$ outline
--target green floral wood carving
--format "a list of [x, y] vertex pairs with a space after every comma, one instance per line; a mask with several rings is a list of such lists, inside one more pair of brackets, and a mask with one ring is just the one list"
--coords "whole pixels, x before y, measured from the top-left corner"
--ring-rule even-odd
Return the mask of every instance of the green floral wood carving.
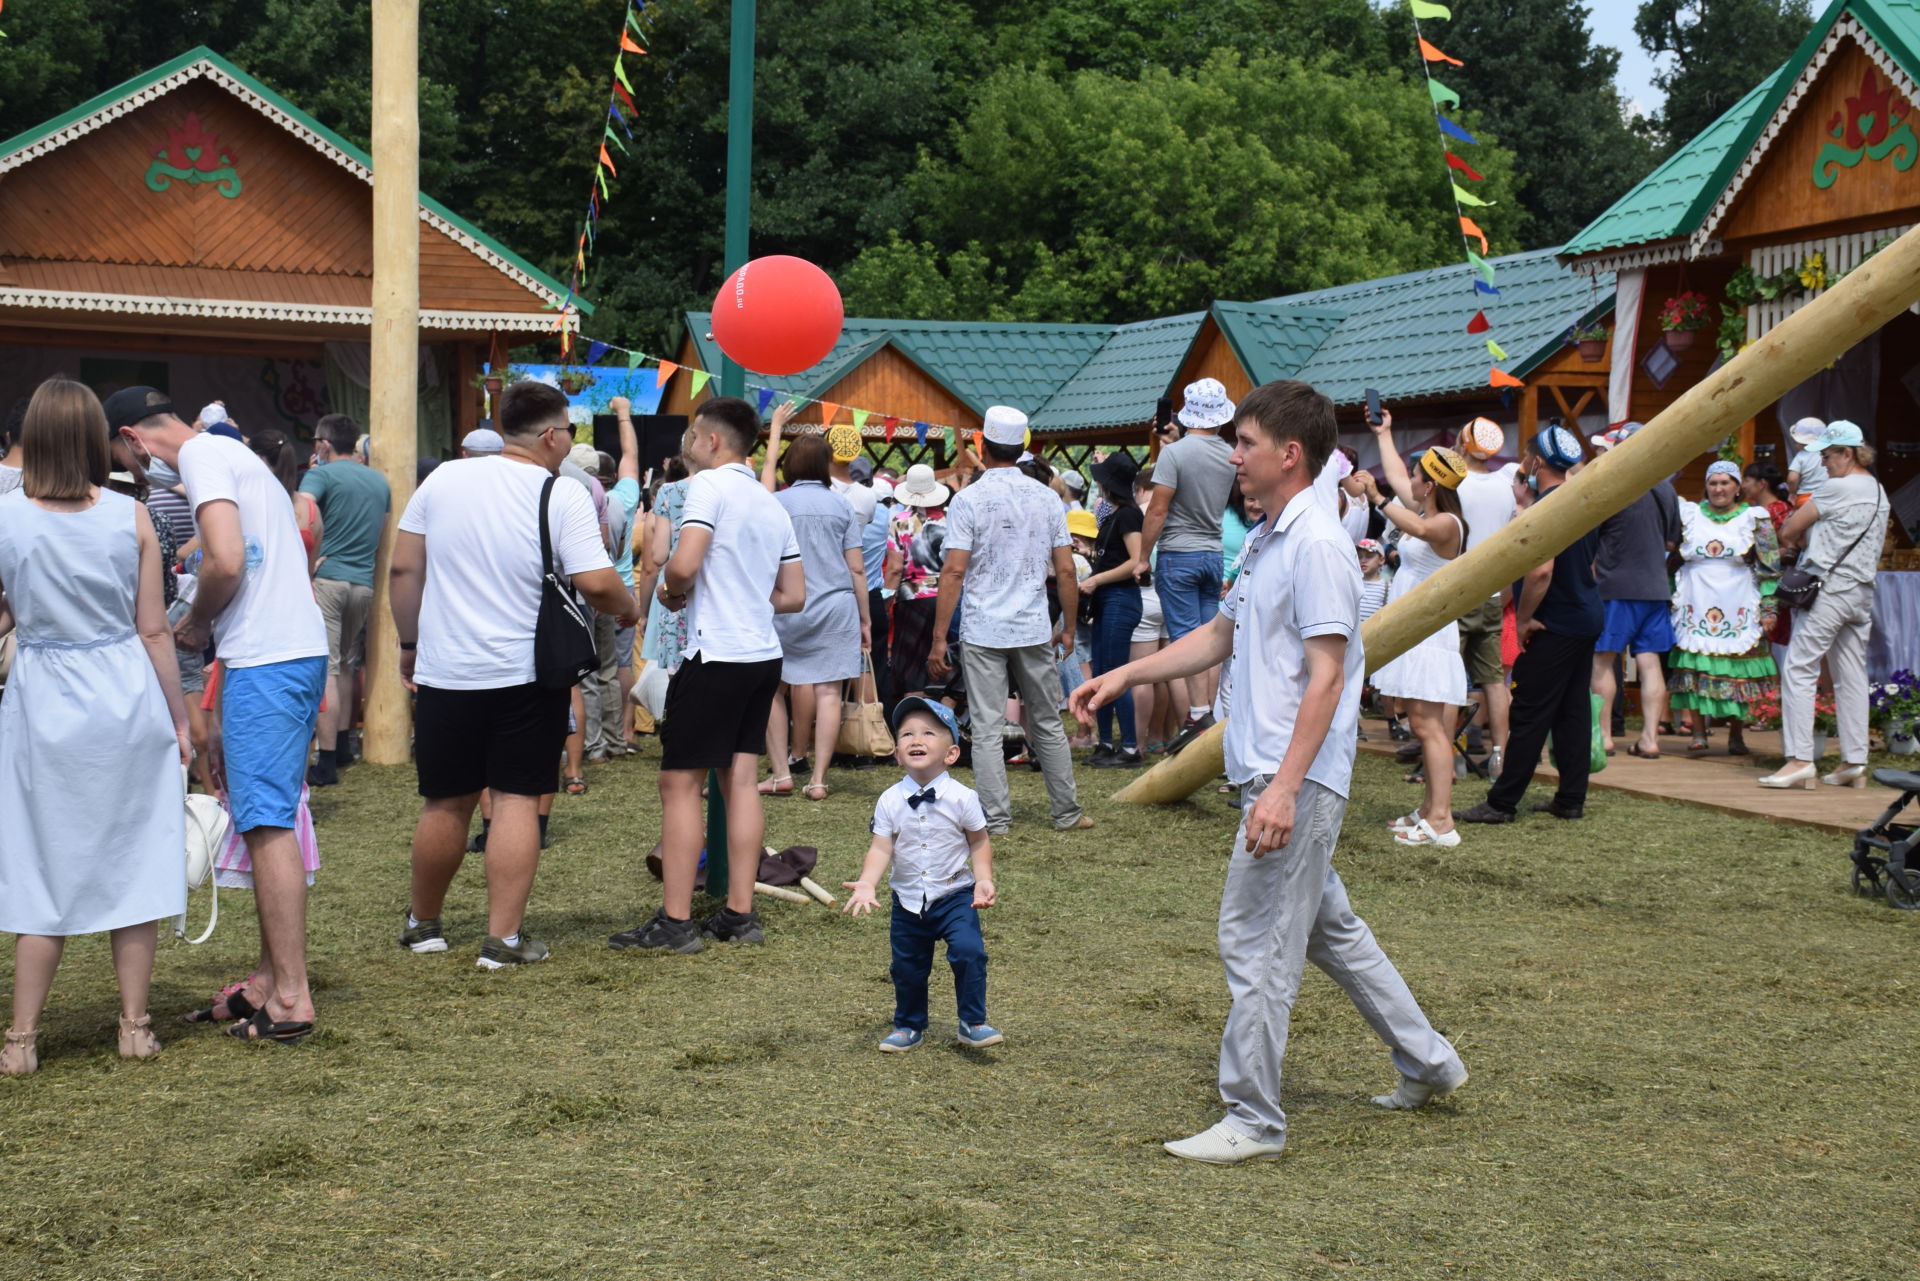
[[1896, 171], [1910, 171], [1920, 157], [1920, 140], [1916, 138], [1909, 113], [1893, 103], [1892, 86], [1871, 67], [1865, 71], [1859, 93], [1846, 99], [1846, 111], [1835, 113], [1827, 125], [1835, 141], [1826, 143], [1813, 164], [1813, 183], [1822, 190], [1832, 187], [1842, 168], [1852, 169], [1865, 161], [1879, 161], [1892, 157]]
[[164, 192], [177, 180], [193, 185], [214, 184], [220, 195], [231, 200], [241, 194], [242, 184], [231, 156], [222, 148], [216, 135], [204, 129], [195, 113], [189, 112], [180, 128], [169, 128], [169, 146], [158, 152], [145, 177], [147, 187], [156, 192]]

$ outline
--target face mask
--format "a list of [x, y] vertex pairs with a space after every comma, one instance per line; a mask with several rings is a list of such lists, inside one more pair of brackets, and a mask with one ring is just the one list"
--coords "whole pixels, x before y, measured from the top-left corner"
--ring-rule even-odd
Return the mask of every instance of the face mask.
[[143, 468], [152, 484], [164, 488], [173, 488], [182, 484], [180, 474], [171, 466], [149, 454], [143, 464]]
[[1537, 495], [1540, 491], [1539, 475], [1537, 471], [1532, 471], [1525, 474], [1525, 480], [1528, 490]]

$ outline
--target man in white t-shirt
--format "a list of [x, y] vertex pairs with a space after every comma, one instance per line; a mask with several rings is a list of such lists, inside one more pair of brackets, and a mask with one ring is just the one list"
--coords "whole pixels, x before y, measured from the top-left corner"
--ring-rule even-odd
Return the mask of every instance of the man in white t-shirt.
[[[776, 613], [797, 613], [805, 603], [806, 583], [791, 518], [746, 462], [761, 437], [760, 417], [743, 399], [719, 396], [700, 405], [684, 437], [683, 451], [698, 473], [688, 482], [679, 544], [662, 571], [657, 596], [668, 609], [689, 611], [685, 660], [670, 680], [661, 727], [662, 907], [651, 919], [609, 938], [612, 948], [700, 952], [706, 939], [738, 943], [763, 942], [763, 930], [751, 904], [766, 825], [757, 780], [770, 710], [779, 684], [783, 651], [772, 621]], [[710, 770], [718, 772], [727, 807], [729, 889], [724, 907], [697, 924], [691, 918], [692, 897], [703, 836], [699, 788]]]
[[[1512, 594], [1509, 586], [1482, 603], [1458, 620], [1461, 654], [1472, 686], [1468, 697], [1485, 707], [1490, 774], [1496, 778], [1504, 765], [1504, 752], [1509, 732], [1510, 693], [1502, 660], [1501, 642], [1504, 612]], [[1484, 543], [1518, 514], [1510, 470], [1490, 471], [1487, 464], [1505, 448], [1505, 430], [1485, 417], [1473, 419], [1461, 429], [1455, 446], [1467, 463], [1468, 473], [1457, 488], [1468, 532], [1461, 554]]]
[[287, 492], [269, 468], [244, 443], [212, 432], [198, 434], [175, 414], [165, 395], [144, 386], [117, 391], [105, 404], [109, 427], [146, 456], [177, 469], [191, 503], [204, 548], [192, 610], [175, 628], [176, 645], [187, 652], [202, 651], [212, 640], [220, 665], [220, 703], [209, 740], [210, 775], [224, 784], [234, 825], [242, 834], [251, 859], [264, 962], [237, 996], [251, 1015], [232, 1030], [240, 1039], [298, 1041], [312, 1030], [314, 1012], [305, 961], [306, 876], [296, 834], [307, 764], [326, 678], [328, 646], [325, 626], [310, 583], [307, 556]]
[[629, 623], [639, 611], [606, 552], [589, 494], [581, 486], [554, 481], [572, 440], [565, 399], [556, 388], [524, 380], [510, 385], [500, 397], [501, 455], [445, 463], [419, 488], [403, 512], [392, 558], [390, 590], [403, 676], [416, 690], [415, 760], [424, 807], [412, 844], [412, 892], [401, 944], [417, 954], [447, 951], [440, 915], [447, 890], [463, 861], [472, 814], [484, 789], [493, 795], [485, 850], [489, 927], [476, 965], [495, 970], [545, 959], [549, 949], [523, 930], [523, 918], [540, 854], [539, 798], [557, 790], [557, 763], [567, 732], [570, 689], [537, 682], [534, 638], [547, 566], [542, 565], [540, 523], [542, 493], [556, 566], [596, 609]]

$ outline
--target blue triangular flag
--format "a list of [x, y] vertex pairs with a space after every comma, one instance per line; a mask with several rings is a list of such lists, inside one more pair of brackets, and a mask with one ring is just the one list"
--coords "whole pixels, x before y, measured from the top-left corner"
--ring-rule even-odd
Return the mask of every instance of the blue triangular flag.
[[769, 388], [760, 388], [757, 393], [758, 409], [759, 413], [764, 416], [775, 395], [774, 391]]
[[926, 441], [929, 429], [929, 424], [924, 421], [915, 421], [914, 426], [917, 442], [923, 445]]
[[1501, 291], [1497, 288], [1490, 285], [1481, 280], [1475, 279], [1474, 284], [1476, 291], [1494, 296], [1499, 296]]
[[591, 341], [589, 345], [586, 362], [589, 367], [595, 365], [608, 349], [608, 345], [600, 341]]
[[1435, 115], [1442, 133], [1463, 142], [1477, 145], [1477, 141], [1472, 135], [1443, 115]]

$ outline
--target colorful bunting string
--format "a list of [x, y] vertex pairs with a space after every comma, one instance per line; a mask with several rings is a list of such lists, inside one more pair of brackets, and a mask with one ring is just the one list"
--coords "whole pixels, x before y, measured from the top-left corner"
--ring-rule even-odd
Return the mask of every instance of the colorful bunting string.
[[[1441, 142], [1465, 258], [1474, 275], [1474, 292], [1496, 298], [1500, 296], [1494, 265], [1485, 257], [1491, 247], [1487, 235], [1466, 210], [1489, 207], [1493, 204], [1460, 184], [1483, 181], [1483, 176], [1452, 150], [1452, 141], [1477, 146], [1476, 138], [1444, 113], [1446, 109], [1460, 110], [1461, 94], [1433, 76], [1432, 63], [1464, 66], [1462, 61], [1451, 56], [1427, 39], [1420, 28], [1420, 20], [1449, 21], [1453, 15], [1446, 6], [1426, 0], [1410, 0], [1419, 56]], [[1477, 311], [1466, 327], [1468, 334], [1484, 334], [1493, 327], [1484, 310]], [[1495, 365], [1489, 372], [1489, 384], [1495, 387], [1520, 386], [1520, 382]], [[1508, 359], [1508, 355], [1495, 339], [1487, 338], [1484, 345], [1496, 362]]]

